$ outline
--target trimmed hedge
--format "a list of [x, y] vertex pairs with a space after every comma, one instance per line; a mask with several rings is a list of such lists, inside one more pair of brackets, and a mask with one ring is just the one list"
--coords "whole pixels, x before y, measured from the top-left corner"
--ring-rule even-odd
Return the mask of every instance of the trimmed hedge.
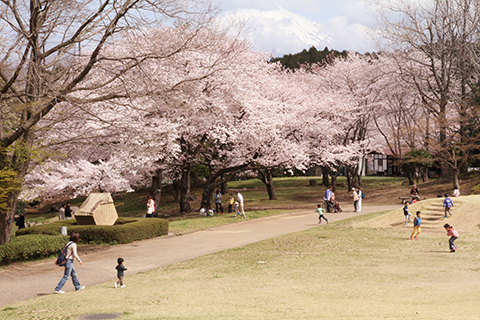
[[61, 226], [67, 226], [68, 234], [72, 232], [79, 232], [82, 243], [89, 243], [100, 244], [104, 243], [113, 244], [123, 244], [156, 237], [168, 234], [168, 220], [157, 218], [119, 218], [116, 223], [112, 226], [81, 225], [77, 225], [75, 220], [70, 220], [58, 221], [53, 223], [21, 229], [16, 232], [16, 236], [22, 236], [30, 234], [59, 235]]
[[5, 245], [0, 246], [0, 265], [4, 265], [13, 262], [25, 261], [44, 258], [54, 254], [58, 254], [68, 240], [69, 236], [64, 236], [56, 235], [58, 236], [44, 235], [29, 235], [21, 237], [12, 237], [10, 242]]

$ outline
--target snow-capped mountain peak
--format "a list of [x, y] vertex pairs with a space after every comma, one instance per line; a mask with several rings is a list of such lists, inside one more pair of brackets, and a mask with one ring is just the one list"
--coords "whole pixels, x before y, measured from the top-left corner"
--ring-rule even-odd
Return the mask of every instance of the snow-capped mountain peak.
[[222, 17], [222, 24], [230, 24], [236, 25], [245, 24], [246, 30], [245, 36], [253, 41], [257, 50], [262, 51], [274, 51], [276, 55], [297, 52], [314, 45], [318, 50], [330, 43], [331, 39], [326, 35], [321, 32], [322, 26], [302, 16], [289, 11], [280, 7], [276, 10], [262, 11], [255, 9], [239, 9], [226, 12]]

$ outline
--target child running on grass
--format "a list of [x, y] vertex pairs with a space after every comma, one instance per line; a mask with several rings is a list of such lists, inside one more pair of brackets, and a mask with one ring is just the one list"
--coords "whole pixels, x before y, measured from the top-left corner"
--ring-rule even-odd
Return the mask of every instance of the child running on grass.
[[453, 227], [448, 224], [445, 224], [444, 227], [447, 232], [447, 236], [450, 236], [449, 243], [450, 252], [452, 253], [456, 252], [456, 247], [454, 243], [454, 242], [458, 237], [458, 233]]
[[242, 213], [241, 211], [240, 213], [240, 209], [238, 201], [235, 201], [235, 212], [234, 217], [236, 217], [238, 215], [243, 217], [244, 219], [245, 217]]
[[420, 234], [421, 230], [421, 212], [419, 211], [416, 212], [416, 217], [414, 220], [414, 229], [411, 235], [410, 239], [413, 240], [414, 237], [417, 241], [418, 239], [418, 235]]
[[126, 267], [122, 264], [124, 263], [124, 259], [120, 257], [120, 258], [116, 259], [118, 264], [116, 268], [117, 270], [117, 276], [119, 280], [113, 284], [116, 289], [119, 284], [122, 288], [126, 286], [123, 284], [124, 272], [125, 271], [129, 269], [129, 267]]
[[324, 215], [325, 211], [325, 209], [319, 204], [317, 204], [317, 209], [316, 211], [319, 215], [319, 224], [321, 224], [321, 219], [323, 218], [328, 224], [328, 219], [326, 219]]
[[449, 196], [449, 194], [447, 193], [443, 196], [445, 196], [444, 203], [443, 201], [444, 213], [444, 218], [446, 218], [448, 217], [448, 213], [451, 217], [452, 213], [450, 210], [453, 205], [453, 202]]
[[405, 206], [404, 206], [403, 210], [405, 217], [405, 224], [408, 225], [408, 221], [410, 221], [411, 220], [410, 215], [411, 217], [411, 213], [409, 211], [409, 207], [408, 209], [409, 203], [407, 202], [409, 201], [405, 202]]

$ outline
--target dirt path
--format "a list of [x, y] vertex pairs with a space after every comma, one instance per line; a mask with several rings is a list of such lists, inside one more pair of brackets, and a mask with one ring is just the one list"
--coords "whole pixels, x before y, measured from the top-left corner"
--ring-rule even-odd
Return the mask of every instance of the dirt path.
[[[125, 275], [130, 275], [228, 249], [242, 246], [281, 235], [318, 227], [318, 215], [312, 210], [293, 211], [288, 213], [222, 226], [178, 236], [162, 237], [124, 245], [111, 246], [106, 249], [82, 255], [83, 265], [75, 264], [78, 277], [82, 285], [89, 286], [108, 281], [112, 281], [112, 286], [116, 275], [115, 267], [117, 258], [121, 256], [131, 268]], [[56, 267], [51, 259], [38, 262], [18, 264], [0, 270], [0, 306], [20, 301], [37, 296], [52, 294], [63, 273], [63, 268]], [[398, 209], [400, 205], [390, 206], [362, 206], [362, 213], [354, 213], [349, 211], [336, 214], [330, 213], [325, 216], [332, 222], [367, 213], [389, 210]], [[65, 286], [63, 290], [74, 290], [70, 279]]]

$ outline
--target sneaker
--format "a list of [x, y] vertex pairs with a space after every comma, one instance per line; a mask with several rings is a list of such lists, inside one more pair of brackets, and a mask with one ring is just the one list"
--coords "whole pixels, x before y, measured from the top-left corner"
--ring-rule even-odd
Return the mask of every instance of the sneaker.
[[85, 286], [81, 286], [78, 290], [75, 291], [79, 291], [85, 289]]
[[446, 216], [445, 214], [444, 218], [448, 218], [447, 214]]
[[418, 240], [418, 238], [419, 237], [415, 236], [415, 240]]
[[121, 288], [124, 288], [125, 286], [126, 285], [121, 285]]
[[117, 283], [115, 281], [114, 286], [114, 288], [117, 288]]
[[57, 294], [64, 294], [65, 292], [66, 291], [58, 290], [53, 291]]
[[450, 249], [450, 253], [455, 253], [456, 251], [456, 249], [452, 249], [451, 251]]
[[405, 225], [408, 225], [408, 222], [405, 222]]
[[328, 219], [327, 222], [326, 220], [327, 224], [329, 223]]

